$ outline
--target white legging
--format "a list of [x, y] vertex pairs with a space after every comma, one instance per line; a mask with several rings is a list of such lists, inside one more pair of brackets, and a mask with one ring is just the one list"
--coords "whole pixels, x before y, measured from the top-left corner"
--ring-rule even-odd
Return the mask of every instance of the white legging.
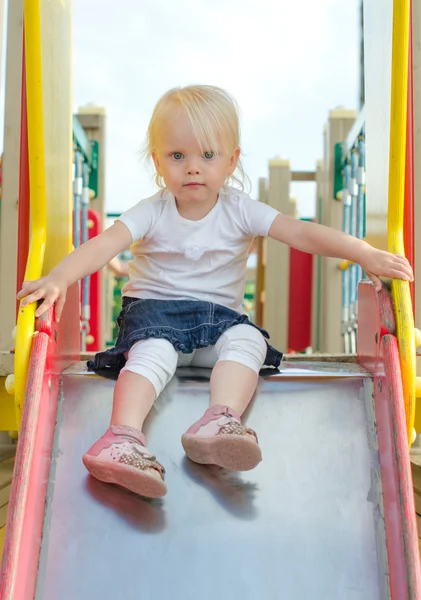
[[176, 351], [171, 343], [165, 339], [151, 338], [136, 342], [128, 352], [127, 361], [121, 372], [128, 371], [142, 375], [152, 383], [155, 389], [157, 398], [173, 376], [177, 367], [194, 366], [198, 367], [211, 368], [219, 361], [231, 361], [241, 363], [258, 373], [263, 365], [266, 356], [267, 348], [265, 340], [261, 333], [253, 326], [245, 324], [239, 324], [228, 329], [220, 337], [215, 345], [198, 349], [190, 354], [183, 354]]

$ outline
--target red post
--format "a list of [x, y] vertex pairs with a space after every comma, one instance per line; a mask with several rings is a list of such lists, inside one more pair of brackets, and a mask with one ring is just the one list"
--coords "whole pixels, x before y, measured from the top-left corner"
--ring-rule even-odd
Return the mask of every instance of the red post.
[[[414, 246], [414, 149], [413, 114], [413, 76], [412, 53], [412, 0], [410, 0], [409, 40], [408, 69], [407, 131], [406, 142], [406, 161], [405, 184], [404, 223], [404, 240], [405, 254], [413, 269], [415, 269]], [[410, 285], [411, 296], [413, 311], [415, 306], [415, 290], [414, 281]]]
[[311, 321], [312, 311], [311, 307], [312, 297], [313, 261], [312, 255], [291, 248], [290, 253], [289, 296], [288, 340], [288, 352], [302, 352], [311, 345]]
[[[92, 337], [92, 342], [87, 344], [86, 348], [88, 352], [97, 351], [101, 350], [101, 295], [101, 287], [102, 275], [100, 270], [99, 272], [93, 273], [90, 278], [90, 286], [89, 297], [90, 309], [89, 332]], [[97, 236], [101, 231], [101, 221], [100, 216], [96, 211], [88, 210], [88, 218], [92, 225], [88, 233], [89, 240]]]

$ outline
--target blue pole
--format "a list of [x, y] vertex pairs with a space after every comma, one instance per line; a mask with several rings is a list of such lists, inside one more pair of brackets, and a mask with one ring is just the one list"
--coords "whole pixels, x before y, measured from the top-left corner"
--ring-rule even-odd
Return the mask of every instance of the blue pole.
[[81, 156], [80, 152], [76, 150], [75, 152], [74, 175], [73, 187], [74, 203], [73, 230], [73, 238], [74, 236], [73, 244], [75, 248], [80, 247], [80, 234], [81, 200], [82, 188], [81, 165]]

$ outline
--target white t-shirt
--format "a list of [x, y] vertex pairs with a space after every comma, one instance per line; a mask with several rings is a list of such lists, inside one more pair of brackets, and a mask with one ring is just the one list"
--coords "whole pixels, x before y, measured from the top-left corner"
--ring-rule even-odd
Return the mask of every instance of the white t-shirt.
[[274, 219], [279, 213], [274, 208], [252, 199], [246, 194], [226, 185], [221, 189], [217, 203], [203, 219], [194, 221], [183, 218], [178, 212], [174, 196], [167, 190], [162, 190], [153, 196], [140, 202], [122, 214], [119, 218], [128, 228], [132, 236], [133, 242], [130, 249], [135, 259], [130, 262], [130, 279], [121, 292], [126, 296], [147, 299], [176, 300], [186, 299], [210, 301], [240, 312], [244, 294], [248, 253], [254, 237], [267, 235]]

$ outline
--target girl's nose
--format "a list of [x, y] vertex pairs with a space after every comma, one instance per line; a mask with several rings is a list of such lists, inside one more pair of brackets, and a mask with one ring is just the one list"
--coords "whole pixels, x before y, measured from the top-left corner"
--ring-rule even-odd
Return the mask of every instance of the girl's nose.
[[198, 166], [196, 162], [191, 162], [188, 164], [187, 173], [190, 175], [195, 175], [200, 173], [199, 167]]

